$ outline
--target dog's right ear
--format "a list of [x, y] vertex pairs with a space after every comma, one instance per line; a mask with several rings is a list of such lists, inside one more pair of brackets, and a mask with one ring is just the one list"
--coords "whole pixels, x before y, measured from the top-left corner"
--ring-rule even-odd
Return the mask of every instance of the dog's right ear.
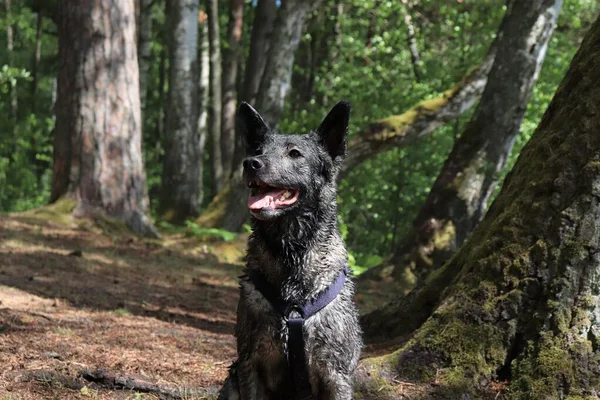
[[259, 113], [251, 106], [245, 102], [241, 102], [237, 114], [237, 118], [241, 134], [247, 153], [255, 152], [265, 140], [269, 132], [269, 128]]

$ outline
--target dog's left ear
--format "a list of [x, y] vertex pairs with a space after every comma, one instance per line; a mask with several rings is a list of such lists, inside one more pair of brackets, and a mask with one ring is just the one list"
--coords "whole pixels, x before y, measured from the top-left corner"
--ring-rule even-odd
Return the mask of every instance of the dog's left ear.
[[346, 152], [348, 128], [351, 107], [348, 101], [340, 101], [331, 110], [320, 125], [316, 132], [318, 135], [320, 142], [328, 152], [334, 162], [340, 161], [345, 156]]

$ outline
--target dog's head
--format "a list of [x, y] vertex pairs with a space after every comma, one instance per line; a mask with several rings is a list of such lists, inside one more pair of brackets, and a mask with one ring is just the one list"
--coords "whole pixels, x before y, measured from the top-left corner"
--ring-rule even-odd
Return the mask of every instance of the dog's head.
[[247, 157], [243, 162], [245, 183], [251, 190], [248, 202], [248, 206], [253, 216], [259, 220], [273, 220], [280, 217], [297, 213], [314, 212], [323, 202], [335, 204], [337, 173], [345, 155], [350, 108], [349, 103], [342, 101], [335, 105], [317, 129], [311, 133], [300, 135], [283, 135], [272, 132], [258, 112], [247, 103], [241, 103], [238, 112], [238, 119], [245, 144]]

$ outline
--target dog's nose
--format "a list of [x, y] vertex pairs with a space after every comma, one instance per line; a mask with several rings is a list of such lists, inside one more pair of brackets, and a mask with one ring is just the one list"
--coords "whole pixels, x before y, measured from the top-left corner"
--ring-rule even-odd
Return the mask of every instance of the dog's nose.
[[248, 158], [243, 161], [243, 165], [244, 169], [249, 170], [258, 170], [264, 167], [264, 162], [262, 161], [258, 158], [254, 157], [249, 157], [251, 158]]

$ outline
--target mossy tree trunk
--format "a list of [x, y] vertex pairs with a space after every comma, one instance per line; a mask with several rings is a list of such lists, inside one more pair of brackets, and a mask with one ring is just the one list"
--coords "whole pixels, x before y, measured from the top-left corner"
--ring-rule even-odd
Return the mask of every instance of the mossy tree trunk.
[[123, 220], [135, 231], [145, 235], [158, 236], [147, 215], [148, 202], [141, 146], [141, 127], [138, 70], [135, 36], [135, 17], [133, 1], [116, 2], [108, 0], [100, 0], [93, 2], [76, 2], [64, 0], [59, 3], [59, 57], [61, 62], [58, 79], [58, 95], [56, 107], [55, 151], [52, 199], [57, 200], [60, 196], [70, 195], [76, 199], [75, 215], [82, 216], [99, 214]]
[[[600, 86], [600, 17], [588, 33], [535, 133], [523, 150], [486, 216], [452, 260], [431, 276], [425, 286], [411, 297], [422, 304], [416, 316], [406, 315], [407, 309], [400, 308], [380, 319], [366, 318], [364, 322], [366, 334], [391, 333], [411, 333], [400, 326], [408, 320], [412, 326], [420, 325], [396, 352], [365, 361], [357, 376], [357, 391], [367, 392], [374, 381], [384, 382], [391, 378], [400, 380], [437, 381], [447, 398], [486, 389], [493, 380], [508, 380], [510, 398], [537, 399], [594, 398], [600, 388]], [[377, 396], [383, 399], [384, 388]]]
[[447, 261], [480, 221], [486, 210], [488, 200], [496, 188], [497, 180], [506, 163], [518, 134], [533, 87], [537, 79], [563, 0], [510, 1], [495, 44], [497, 55], [488, 77], [486, 86], [473, 117], [453, 147], [413, 224], [413, 231], [406, 237], [391, 261], [394, 266], [392, 274], [394, 278], [404, 281], [408, 275], [413, 282], [415, 275], [417, 284], [429, 273]]

